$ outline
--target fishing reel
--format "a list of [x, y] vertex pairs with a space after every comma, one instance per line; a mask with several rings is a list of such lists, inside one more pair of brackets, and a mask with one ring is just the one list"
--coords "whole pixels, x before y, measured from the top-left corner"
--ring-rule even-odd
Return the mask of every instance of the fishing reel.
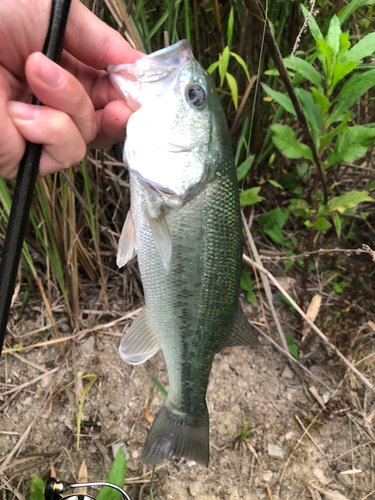
[[67, 496], [62, 496], [65, 489], [71, 489], [83, 487], [91, 487], [96, 486], [113, 488], [121, 493], [124, 499], [131, 500], [125, 491], [121, 488], [111, 483], [103, 482], [90, 482], [77, 484], [65, 485], [61, 482], [54, 478], [50, 478], [47, 482], [45, 487], [44, 496], [45, 500], [95, 500], [95, 498], [88, 494], [76, 494], [74, 493]]

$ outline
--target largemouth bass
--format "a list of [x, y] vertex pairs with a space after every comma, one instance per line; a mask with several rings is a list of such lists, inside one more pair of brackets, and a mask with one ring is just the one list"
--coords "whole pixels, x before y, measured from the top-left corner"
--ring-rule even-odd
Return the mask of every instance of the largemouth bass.
[[130, 170], [131, 206], [120, 237], [117, 262], [120, 268], [137, 253], [145, 297], [145, 306], [121, 342], [120, 355], [128, 363], [139, 364], [151, 357], [161, 347], [169, 374], [169, 392], [152, 425], [141, 458], [146, 465], [155, 465], [175, 457], [185, 457], [207, 466], [209, 459], [209, 418], [206, 402], [206, 392], [214, 355], [226, 346], [245, 345], [255, 346], [259, 343], [239, 304], [239, 289], [242, 249], [242, 233], [238, 191], [230, 137], [225, 117], [211, 77], [197, 62], [187, 41], [180, 41], [174, 45], [146, 56], [135, 63], [108, 67], [113, 83], [135, 111], [129, 119], [124, 150], [124, 162]]

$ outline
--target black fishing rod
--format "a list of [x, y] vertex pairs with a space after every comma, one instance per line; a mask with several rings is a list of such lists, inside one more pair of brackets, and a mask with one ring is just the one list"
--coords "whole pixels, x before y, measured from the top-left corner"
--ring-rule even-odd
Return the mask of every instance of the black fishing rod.
[[[13, 293], [23, 244], [36, 180], [38, 172], [43, 145], [27, 141], [24, 155], [19, 165], [5, 241], [1, 256], [0, 271], [0, 356], [2, 351]], [[47, 34], [42, 52], [55, 63], [59, 64], [71, 0], [52, 0], [50, 20]], [[43, 104], [33, 95], [32, 104], [39, 106]]]

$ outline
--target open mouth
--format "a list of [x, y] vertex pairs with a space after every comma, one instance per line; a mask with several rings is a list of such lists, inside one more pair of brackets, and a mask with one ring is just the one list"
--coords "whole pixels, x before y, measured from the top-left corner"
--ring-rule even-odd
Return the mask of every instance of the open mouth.
[[[142, 101], [142, 95], [145, 90], [146, 94], [148, 85], [158, 83], [162, 86], [168, 85], [169, 79], [173, 79], [190, 61], [194, 59], [191, 47], [187, 40], [182, 40], [171, 46], [167, 47], [138, 60], [134, 64], [109, 65], [107, 69], [111, 80], [115, 87], [126, 100], [129, 105], [133, 110], [137, 110]], [[153, 93], [158, 90], [154, 88]]]

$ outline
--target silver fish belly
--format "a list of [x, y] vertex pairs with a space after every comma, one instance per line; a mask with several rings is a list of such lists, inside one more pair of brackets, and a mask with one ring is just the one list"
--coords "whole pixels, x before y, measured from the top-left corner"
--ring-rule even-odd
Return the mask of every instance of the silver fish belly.
[[[183, 41], [146, 57], [138, 64], [109, 68], [112, 80], [134, 107], [140, 106], [129, 121], [124, 157], [131, 173], [131, 208], [119, 242], [118, 264], [123, 265], [137, 252], [145, 296], [145, 307], [125, 336], [120, 347], [120, 354], [125, 361], [135, 364], [143, 362], [161, 348], [165, 357], [169, 378], [169, 394], [158, 413], [147, 437], [142, 456], [144, 464], [155, 465], [179, 455], [207, 466], [209, 458], [209, 420], [206, 402], [206, 392], [214, 355], [226, 345], [257, 345], [258, 341], [242, 311], [238, 300], [242, 250], [242, 232], [237, 184], [230, 139], [225, 118], [211, 78], [194, 59], [189, 44]], [[148, 158], [155, 165], [144, 165]], [[144, 133], [143, 143], [139, 136]]]

